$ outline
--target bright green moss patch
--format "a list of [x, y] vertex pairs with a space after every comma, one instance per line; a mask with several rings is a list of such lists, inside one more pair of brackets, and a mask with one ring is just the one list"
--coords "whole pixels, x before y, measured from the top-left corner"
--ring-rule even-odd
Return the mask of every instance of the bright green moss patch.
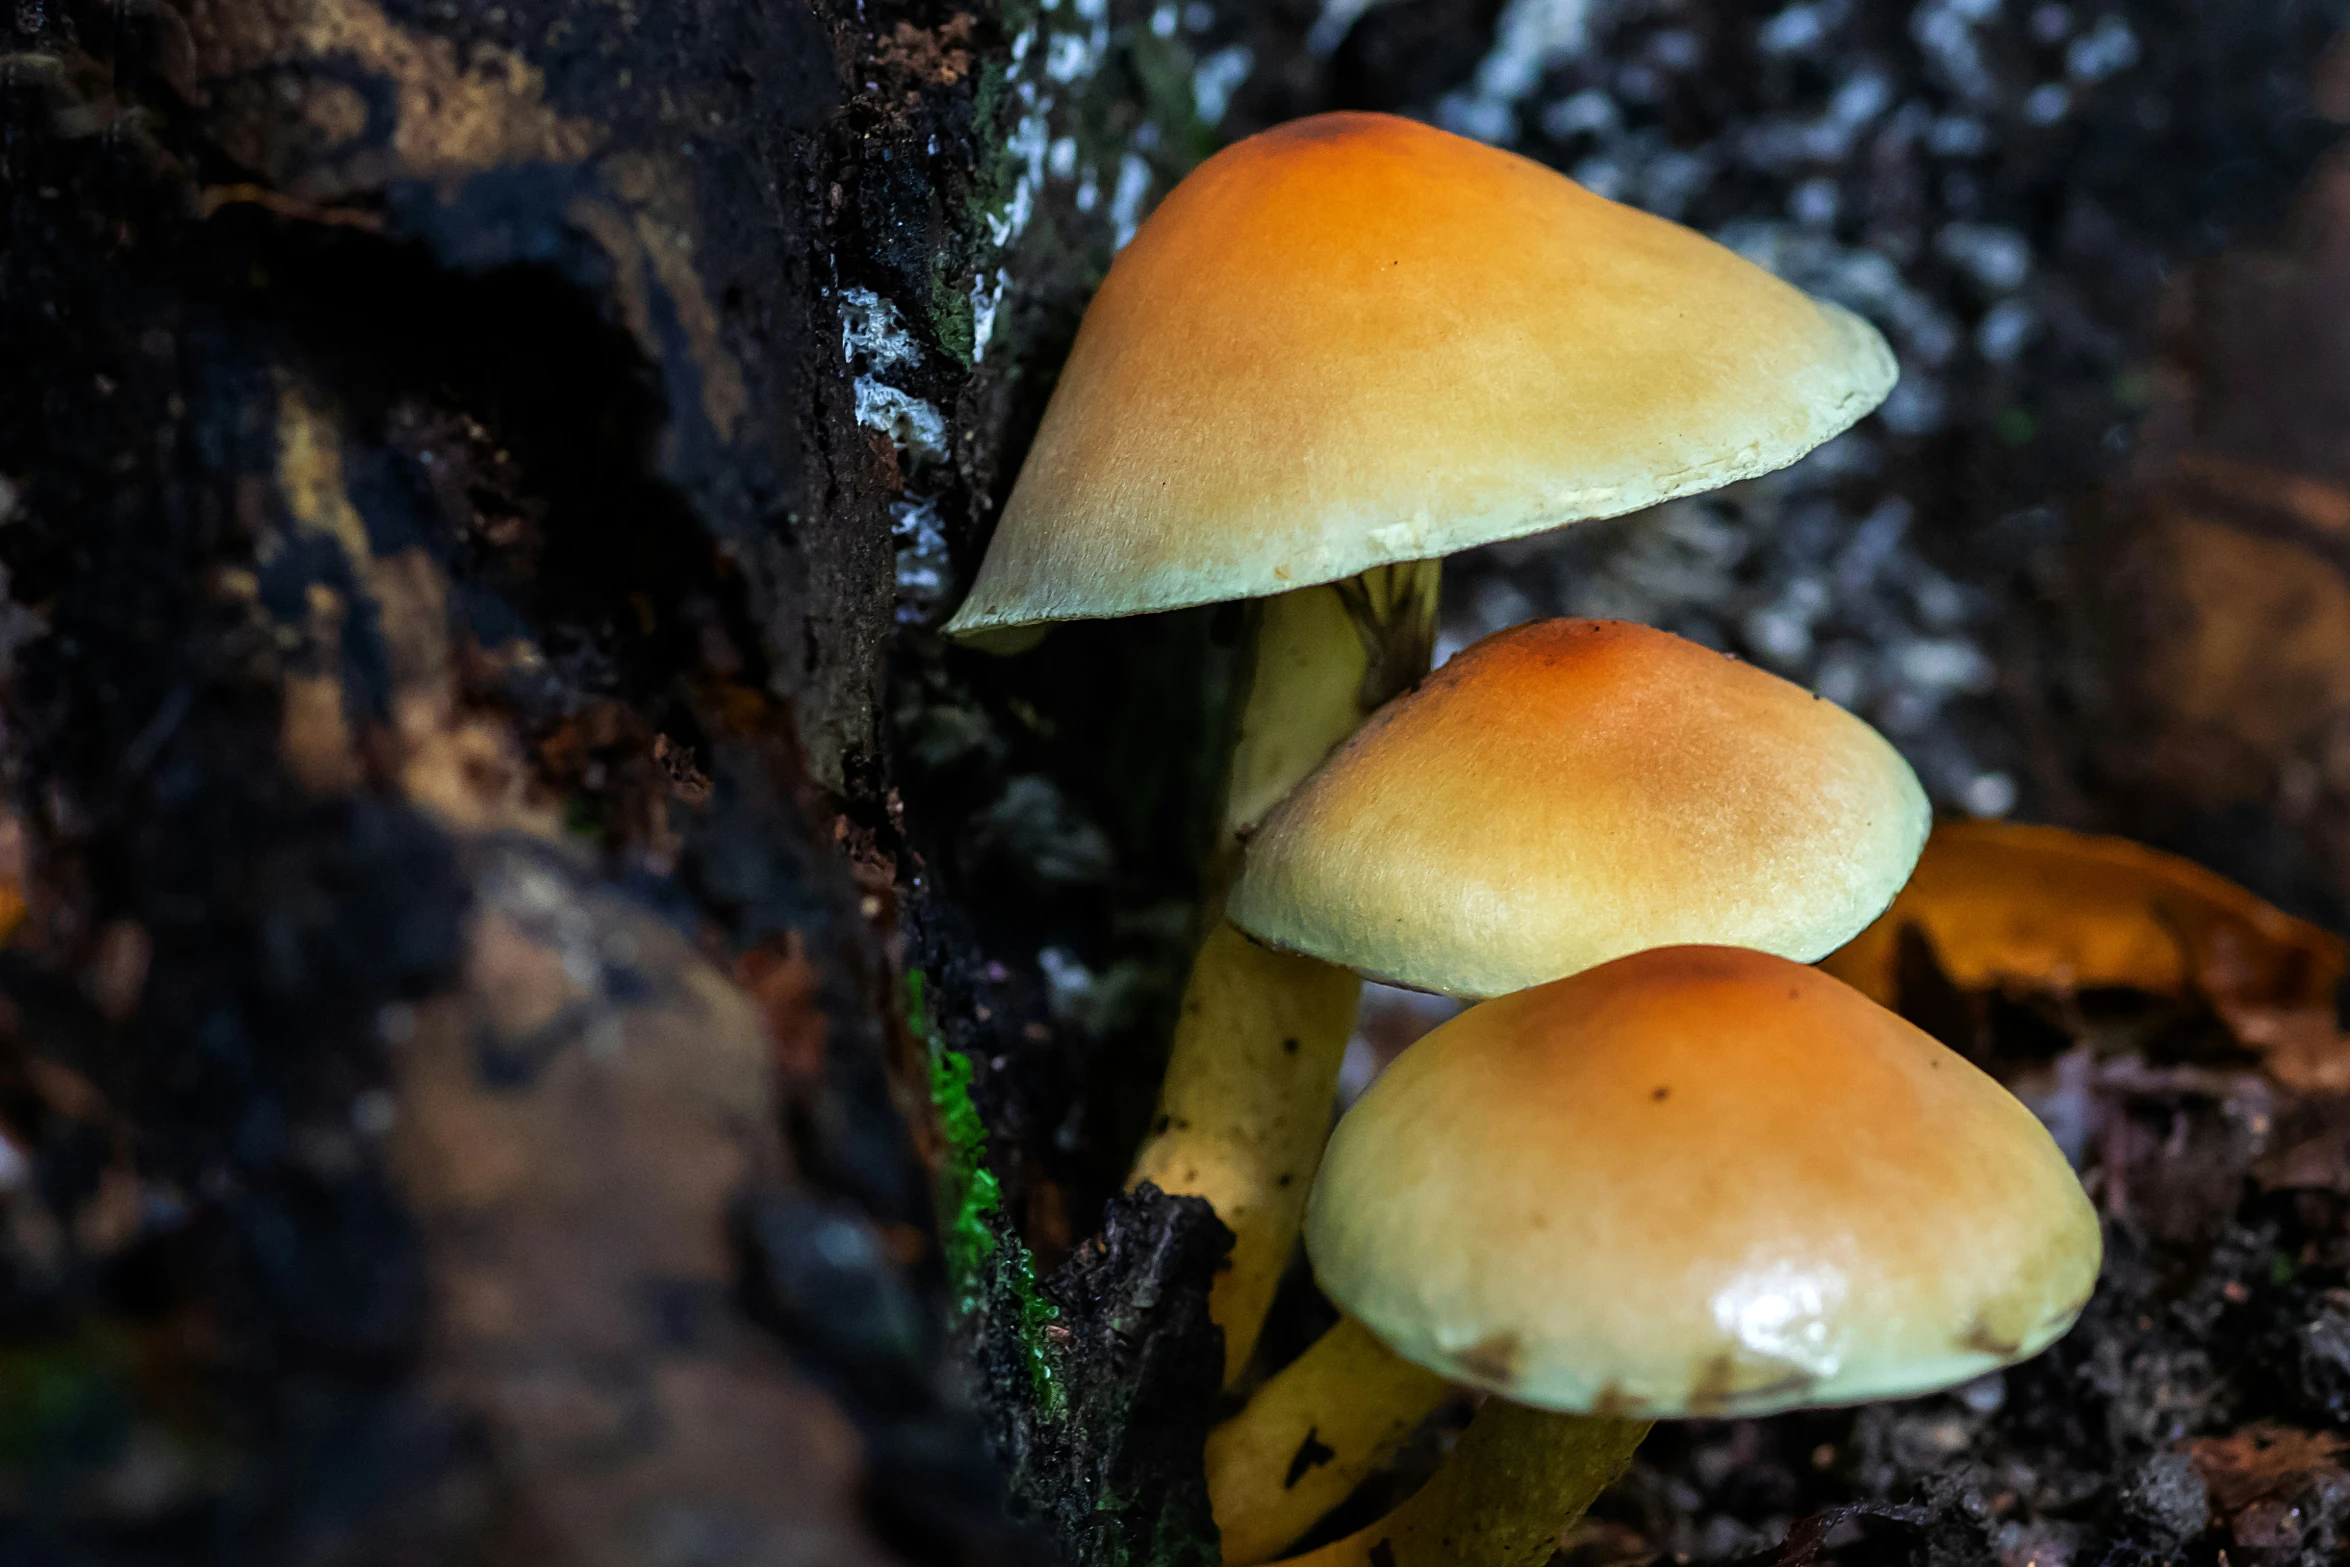
[[924, 974], [914, 969], [906, 977], [906, 1016], [909, 1027], [926, 1051], [932, 1103], [947, 1150], [939, 1171], [938, 1207], [942, 1249], [958, 1314], [990, 1327], [999, 1313], [1008, 1312], [1010, 1329], [1024, 1349], [1032, 1390], [1040, 1408], [1057, 1413], [1063, 1398], [1045, 1328], [1059, 1314], [1038, 1288], [1032, 1254], [1010, 1229], [999, 1181], [986, 1163], [986, 1129], [970, 1096], [972, 1069], [969, 1059], [947, 1046], [928, 1009]]

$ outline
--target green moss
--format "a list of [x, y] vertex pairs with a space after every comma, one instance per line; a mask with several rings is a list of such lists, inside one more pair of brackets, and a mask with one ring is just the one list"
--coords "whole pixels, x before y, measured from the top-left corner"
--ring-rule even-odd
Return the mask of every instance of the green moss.
[[971, 185], [969, 231], [983, 239], [989, 233], [990, 219], [999, 218], [1007, 208], [1017, 179], [1006, 102], [1013, 73], [1005, 62], [992, 59], [982, 66], [975, 90], [973, 111], [975, 130], [976, 156]]
[[947, 1045], [928, 1009], [925, 977], [917, 968], [906, 977], [906, 1015], [909, 1028], [926, 1049], [933, 1107], [947, 1150], [939, 1172], [938, 1206], [942, 1249], [958, 1314], [986, 1329], [995, 1325], [1000, 1313], [1023, 1349], [1034, 1399], [1046, 1414], [1058, 1414], [1064, 1398], [1046, 1328], [1059, 1314], [1038, 1288], [1032, 1252], [1011, 1232], [999, 1181], [986, 1162], [986, 1128], [970, 1096], [972, 1069], [969, 1059]]
[[976, 321], [971, 295], [966, 288], [959, 286], [957, 277], [943, 265], [936, 265], [933, 270], [927, 313], [934, 340], [967, 371], [974, 366]]

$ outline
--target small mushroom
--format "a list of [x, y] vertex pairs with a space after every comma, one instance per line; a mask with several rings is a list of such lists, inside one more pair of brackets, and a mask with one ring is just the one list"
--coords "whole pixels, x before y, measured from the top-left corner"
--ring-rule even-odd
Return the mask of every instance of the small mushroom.
[[1643, 948], [1693, 942], [1746, 946], [1809, 962], [1835, 950], [1885, 910], [1915, 865], [1931, 824], [1929, 802], [1902, 756], [1861, 719], [1787, 681], [1661, 630], [1621, 621], [1545, 620], [1487, 636], [1376, 716], [1262, 823], [1228, 903], [1230, 919], [1260, 941], [1414, 988], [1472, 999], [1510, 993]]
[[1219, 897], [1239, 840], [1381, 702], [1427, 672], [1440, 556], [1456, 550], [1628, 511], [1783, 466], [1850, 425], [1884, 398], [1895, 364], [1876, 332], [1838, 307], [1816, 302], [1697, 233], [1598, 197], [1538, 164], [1416, 122], [1383, 115], [1334, 113], [1281, 126], [1224, 149], [1175, 188], [1120, 255], [1091, 304], [969, 595], [945, 630], [999, 648], [1030, 641], [1052, 622], [1262, 600], [1209, 895], [1209, 927], [1185, 999], [1158, 1116], [1133, 1178], [1208, 1197], [1237, 1239], [1214, 1301], [1232, 1374], [1244, 1364], [1295, 1237], [1359, 991], [1353, 976], [1312, 959], [1256, 949], [1220, 924]]
[[[2072, 1324], [2092, 1292], [2102, 1254], [2099, 1222], [2072, 1171], [2040, 1123], [1997, 1083], [1924, 1033], [1817, 970], [1743, 948], [1687, 946], [1650, 950], [1470, 1009], [1410, 1049], [1344, 1118], [1332, 1140], [1309, 1209], [1305, 1240], [1320, 1283], [1361, 1334], [1433, 1375], [1411, 1393], [1448, 1380], [1494, 1393], [1428, 1486], [1380, 1523], [1299, 1560], [1315, 1567], [1536, 1567], [1655, 1418], [1749, 1415], [1904, 1397], [1954, 1385], [2040, 1352]], [[1226, 1479], [1216, 1504], [1229, 1564], [1265, 1560], [1312, 1521], [1289, 1515], [1268, 1528]], [[1323, 1407], [1391, 1431], [1412, 1413], [1338, 1388]], [[1325, 1414], [1319, 1441], [1340, 1449], [1348, 1436]], [[1277, 1485], [1258, 1484], [1249, 1505], [1278, 1504]], [[1309, 1388], [1283, 1391], [1292, 1406], [1313, 1403]]]

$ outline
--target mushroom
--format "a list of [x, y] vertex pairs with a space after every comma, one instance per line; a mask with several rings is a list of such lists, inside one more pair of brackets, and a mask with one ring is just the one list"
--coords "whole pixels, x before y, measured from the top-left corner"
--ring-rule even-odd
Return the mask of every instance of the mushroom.
[[1177, 185], [1117, 259], [1087, 313], [969, 595], [945, 630], [999, 648], [1031, 639], [1052, 622], [1263, 599], [1207, 902], [1209, 933], [1196, 960], [1155, 1125], [1134, 1177], [1208, 1198], [1237, 1238], [1214, 1304], [1233, 1372], [1244, 1363], [1295, 1236], [1357, 995], [1354, 979], [1302, 958], [1266, 955], [1219, 926], [1217, 903], [1237, 843], [1263, 814], [1382, 701], [1426, 672], [1433, 634], [1438, 558], [1449, 552], [1639, 508], [1780, 467], [1857, 421], [1893, 384], [1894, 360], [1875, 331], [1688, 230], [1593, 195], [1541, 165], [1419, 123], [1377, 114], [1327, 114], [1284, 125], [1224, 149]]
[[1746, 946], [1809, 962], [1836, 950], [1890, 905], [1919, 857], [1931, 825], [1930, 805], [1896, 749], [1861, 719], [1789, 682], [1672, 634], [1630, 622], [1564, 619], [1528, 623], [1485, 637], [1382, 711], [1262, 821], [1227, 903], [1230, 920], [1259, 941], [1417, 989], [1473, 999], [1515, 992], [1644, 948], [1692, 942]]
[[[2048, 1132], [1997, 1083], [1919, 1030], [1818, 970], [1743, 948], [1686, 946], [1645, 951], [1468, 1010], [1407, 1051], [1339, 1124], [1312, 1195], [1305, 1238], [1320, 1284], [1362, 1333], [1432, 1375], [1493, 1393], [1429, 1485], [1384, 1521], [1299, 1560], [1314, 1567], [1377, 1563], [1403, 1567], [1536, 1567], [1655, 1418], [1742, 1416], [1906, 1397], [1954, 1385], [2038, 1353], [2071, 1326], [2093, 1289], [2102, 1252], [2098, 1218]], [[1226, 1512], [1230, 1491], [1217, 1500], [1229, 1564], [1263, 1560], [1286, 1543]]]
[[[1641, 949], [1689, 942], [1734, 943], [1805, 961], [1836, 950], [1895, 898], [1931, 826], [1927, 799], [1900, 754], [1862, 720], [1788, 682], [1671, 634], [1627, 622], [1556, 620], [1517, 626], [1479, 641], [1380, 712], [1262, 822], [1229, 899], [1232, 924], [1259, 941], [1427, 991], [1474, 998], [1521, 990]], [[1399, 1368], [1361, 1325], [1343, 1322], [1267, 1383], [1211, 1444], [1211, 1495], [1226, 1531], [1258, 1559], [1294, 1536], [1385, 1458], [1441, 1394], [1441, 1379]]]

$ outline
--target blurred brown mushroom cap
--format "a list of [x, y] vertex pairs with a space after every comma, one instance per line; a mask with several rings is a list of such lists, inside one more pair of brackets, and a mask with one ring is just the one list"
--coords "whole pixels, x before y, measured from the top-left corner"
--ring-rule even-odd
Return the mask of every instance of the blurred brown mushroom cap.
[[1931, 822], [1924, 793], [1901, 756], [1864, 721], [1786, 681], [1671, 634], [1623, 621], [1553, 620], [1515, 627], [1478, 642], [1383, 710], [1261, 823], [1229, 902], [1229, 917], [1256, 938], [1418, 989], [1469, 997], [1507, 994], [1646, 947], [1698, 941], [1745, 945], [1808, 961], [1834, 950], [1887, 907], [1915, 862]]
[[971, 594], [948, 627], [954, 634], [1258, 597], [1640, 507], [1783, 466], [1862, 417], [1890, 390], [1895, 363], [1876, 331], [1844, 311], [1813, 300], [1699, 234], [1597, 196], [1532, 161], [1399, 117], [1354, 113], [1314, 116], [1259, 134], [1216, 154], [1174, 189], [1119, 257], [1090, 307]]
[[1306, 1241], [1321, 1287], [1399, 1354], [1443, 1375], [1549, 1409], [1658, 1417], [1755, 1413], [1901, 1397], [1951, 1385], [2037, 1353], [2070, 1326], [2093, 1290], [2101, 1255], [2100, 1224], [2060, 1152], [2032, 1114], [1988, 1077], [1915, 1028], [1819, 971], [1739, 948], [1686, 947], [1651, 951], [1469, 1010], [1408, 1051], [1339, 1125], [1311, 1199]]

